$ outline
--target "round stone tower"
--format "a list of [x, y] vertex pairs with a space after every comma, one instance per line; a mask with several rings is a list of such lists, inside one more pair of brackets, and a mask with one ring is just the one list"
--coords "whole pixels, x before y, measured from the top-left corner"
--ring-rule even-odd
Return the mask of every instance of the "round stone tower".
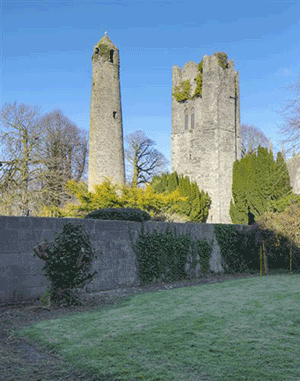
[[113, 184], [123, 185], [125, 182], [125, 166], [124, 157], [123, 134], [119, 69], [120, 71], [119, 51], [106, 34], [106, 33], [95, 46], [92, 57], [92, 85], [90, 115], [89, 150], [88, 187], [88, 191], [95, 192], [94, 185], [100, 185], [106, 178], [111, 177]]

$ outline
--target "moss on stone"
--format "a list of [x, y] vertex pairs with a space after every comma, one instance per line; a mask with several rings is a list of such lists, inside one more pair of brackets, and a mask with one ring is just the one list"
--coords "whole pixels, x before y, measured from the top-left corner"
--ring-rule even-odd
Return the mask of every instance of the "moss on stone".
[[[196, 97], [202, 97], [202, 92], [203, 70], [203, 61], [202, 59], [198, 65], [198, 69], [199, 73], [197, 75], [196, 80], [197, 84], [193, 95], [190, 94], [191, 86], [189, 80], [183, 81], [180, 84], [180, 86], [175, 86], [174, 92], [171, 94], [176, 98], [177, 102], [183, 102], [189, 99], [193, 99]], [[217, 52], [219, 53], [214, 53], [218, 58], [219, 66], [223, 68], [223, 69], [227, 69], [229, 67], [227, 54], [223, 52]], [[235, 87], [235, 91], [237, 94], [237, 91]]]

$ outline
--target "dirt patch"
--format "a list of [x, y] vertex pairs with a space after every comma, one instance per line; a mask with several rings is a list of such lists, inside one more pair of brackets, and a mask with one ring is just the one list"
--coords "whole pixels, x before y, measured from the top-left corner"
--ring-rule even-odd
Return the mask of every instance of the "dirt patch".
[[[22, 303], [18, 305], [8, 305], [4, 304], [0, 305], [0, 381], [5, 380], [33, 380], [37, 381], [56, 380], [96, 380], [94, 377], [83, 370], [77, 371], [65, 362], [58, 353], [44, 348], [38, 344], [29, 341], [16, 336], [16, 332], [20, 329], [31, 325], [37, 322], [53, 319], [58, 319], [63, 316], [72, 315], [79, 312], [95, 311], [102, 307], [119, 303], [136, 294], [151, 292], [175, 288], [195, 286], [210, 283], [221, 283], [227, 280], [261, 276], [258, 274], [252, 274], [241, 273], [232, 275], [227, 274], [221, 275], [213, 275], [170, 283], [159, 282], [141, 286], [131, 287], [126, 287], [113, 290], [88, 293], [81, 293], [80, 298], [85, 304], [81, 306], [71, 307], [44, 307], [40, 301], [31, 302], [31, 304]], [[114, 380], [107, 375], [103, 375], [103, 378], [97, 377], [97, 381], [103, 380], [107, 381]]]

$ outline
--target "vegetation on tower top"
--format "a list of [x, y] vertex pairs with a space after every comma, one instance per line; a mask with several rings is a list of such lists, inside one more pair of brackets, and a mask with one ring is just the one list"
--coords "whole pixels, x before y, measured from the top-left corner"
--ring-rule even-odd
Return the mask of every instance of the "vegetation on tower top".
[[[175, 86], [174, 91], [172, 95], [176, 98], [177, 102], [183, 102], [189, 99], [193, 99], [197, 97], [202, 97], [202, 91], [203, 69], [203, 61], [202, 59], [198, 66], [198, 73], [196, 77], [196, 87], [193, 95], [191, 95], [191, 85], [189, 80], [181, 81], [180, 86]], [[226, 69], [229, 67], [227, 54], [223, 52], [214, 53], [214, 55], [218, 57], [218, 61], [219, 65], [222, 69]], [[236, 88], [235, 86], [235, 94], [236, 92]]]

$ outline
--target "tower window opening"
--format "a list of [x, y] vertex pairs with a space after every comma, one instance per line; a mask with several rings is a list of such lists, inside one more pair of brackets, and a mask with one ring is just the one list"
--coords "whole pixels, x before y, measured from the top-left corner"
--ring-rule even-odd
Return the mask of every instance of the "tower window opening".
[[110, 50], [110, 62], [113, 63], [113, 60], [114, 50]]
[[189, 158], [191, 161], [191, 154], [189, 154]]
[[192, 109], [191, 120], [191, 129], [194, 129], [194, 123], [195, 119], [194, 108]]
[[115, 111], [113, 111], [113, 117], [115, 120], [117, 116], [117, 112]]
[[186, 108], [185, 113], [185, 130], [189, 129], [188, 128], [188, 111]]
[[95, 54], [98, 54], [99, 52], [99, 48], [97, 46], [95, 49]]

